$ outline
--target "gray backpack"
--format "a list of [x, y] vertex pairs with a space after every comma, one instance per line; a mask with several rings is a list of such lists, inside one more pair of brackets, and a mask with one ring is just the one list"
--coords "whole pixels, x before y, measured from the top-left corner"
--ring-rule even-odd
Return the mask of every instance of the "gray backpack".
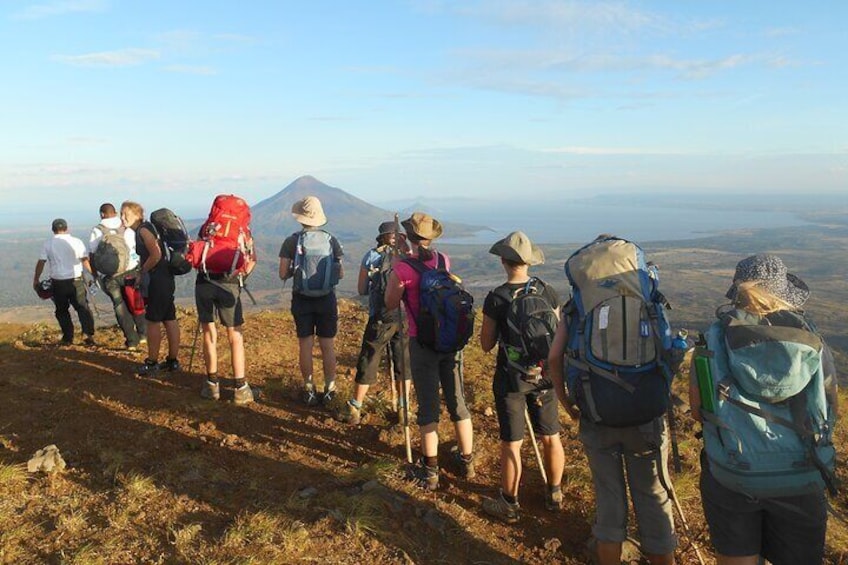
[[129, 248], [124, 237], [125, 228], [122, 226], [117, 229], [109, 228], [100, 223], [97, 227], [103, 234], [95, 250], [90, 256], [91, 264], [98, 273], [108, 276], [113, 276], [126, 271], [128, 267], [129, 257]]
[[339, 271], [340, 267], [333, 253], [332, 236], [328, 232], [321, 230], [306, 230], [299, 232], [294, 260], [294, 272], [293, 291], [305, 296], [316, 297], [324, 296], [332, 292], [339, 281]]

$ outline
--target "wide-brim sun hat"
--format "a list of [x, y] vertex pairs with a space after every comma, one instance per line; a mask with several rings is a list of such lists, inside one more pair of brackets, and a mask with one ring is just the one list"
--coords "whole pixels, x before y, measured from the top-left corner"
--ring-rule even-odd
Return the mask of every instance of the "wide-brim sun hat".
[[320, 200], [316, 197], [312, 196], [308, 196], [294, 203], [292, 207], [291, 212], [296, 221], [306, 226], [313, 227], [318, 227], [327, 223], [327, 219], [324, 213]]
[[527, 235], [520, 231], [515, 231], [493, 244], [488, 253], [496, 255], [513, 262], [529, 265], [538, 265], [544, 263], [545, 260], [543, 252], [531, 241]]
[[739, 262], [736, 267], [733, 283], [727, 292], [726, 297], [734, 301], [736, 300], [739, 285], [746, 282], [757, 282], [759, 286], [780, 299], [795, 307], [801, 307], [806, 302], [810, 295], [810, 291], [806, 283], [795, 275], [789, 273], [783, 261], [775, 255], [767, 254], [756, 254], [748, 257]]
[[440, 237], [443, 231], [441, 224], [431, 216], [425, 213], [419, 212], [415, 212], [407, 219], [401, 222], [401, 223], [408, 234], [414, 235], [423, 240], [434, 240]]
[[394, 221], [387, 221], [381, 223], [378, 228], [378, 234], [376, 238], [379, 243], [381, 236], [392, 234], [396, 234], [397, 230], [396, 225]]

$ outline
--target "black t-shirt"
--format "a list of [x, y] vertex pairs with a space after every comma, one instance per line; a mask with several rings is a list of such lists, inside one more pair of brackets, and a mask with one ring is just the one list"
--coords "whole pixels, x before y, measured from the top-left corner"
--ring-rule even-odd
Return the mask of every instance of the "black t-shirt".
[[[508, 310], [515, 292], [525, 286], [526, 283], [505, 283], [489, 292], [485, 299], [483, 307], [483, 314], [494, 320], [497, 325], [497, 335], [499, 343], [507, 339], [508, 335], [507, 318]], [[559, 298], [556, 292], [549, 286], [537, 279], [535, 284], [541, 287], [543, 297], [556, 309], [559, 305]], [[504, 373], [507, 362], [503, 348], [498, 346], [496, 374]]]

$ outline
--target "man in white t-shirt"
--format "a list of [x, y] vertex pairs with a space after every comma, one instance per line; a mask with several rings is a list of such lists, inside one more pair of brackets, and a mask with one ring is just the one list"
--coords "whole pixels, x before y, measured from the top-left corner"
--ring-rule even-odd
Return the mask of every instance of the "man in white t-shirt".
[[[146, 323], [143, 310], [139, 315], [134, 315], [126, 303], [122, 289], [127, 284], [134, 284], [138, 269], [138, 256], [136, 252], [135, 231], [124, 226], [113, 204], [104, 202], [99, 209], [100, 223], [91, 230], [88, 247], [92, 271], [98, 277], [106, 295], [111, 299], [117, 322], [125, 338], [125, 346], [131, 350], [136, 350], [142, 341], [146, 341]], [[126, 253], [126, 264], [119, 267], [118, 272], [107, 274], [99, 271], [94, 256], [105, 234], [122, 234], [125, 247], [122, 251]]]
[[45, 242], [35, 268], [33, 286], [37, 287], [46, 263], [49, 267], [56, 317], [63, 334], [61, 345], [72, 345], [74, 336], [74, 327], [69, 310], [72, 305], [77, 313], [84, 336], [85, 345], [94, 345], [94, 320], [86, 300], [86, 288], [83, 276], [83, 270], [91, 272], [86, 247], [81, 240], [69, 234], [67, 222], [63, 219], [55, 219], [52, 223], [53, 236]]

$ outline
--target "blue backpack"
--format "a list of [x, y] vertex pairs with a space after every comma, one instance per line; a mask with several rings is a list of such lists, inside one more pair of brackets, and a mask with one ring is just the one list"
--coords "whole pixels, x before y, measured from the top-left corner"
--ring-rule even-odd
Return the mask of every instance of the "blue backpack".
[[781, 311], [761, 317], [738, 309], [720, 314], [719, 320], [712, 324], [705, 335], [707, 352], [699, 351], [697, 355], [706, 354], [709, 359], [713, 411], [702, 410], [705, 451], [712, 475], [728, 489], [758, 498], [779, 497], [819, 492], [826, 487], [835, 493], [834, 463], [835, 457], [832, 435], [835, 413], [826, 396], [822, 360], [824, 343], [811, 324], [800, 313]]
[[572, 289], [572, 298], [563, 310], [568, 322], [568, 343], [566, 349], [566, 380], [570, 396], [575, 400], [583, 416], [595, 423], [616, 428], [644, 424], [664, 414], [668, 410], [672, 375], [669, 366], [672, 342], [671, 330], [665, 313], [668, 303], [658, 288], [658, 273], [656, 267], [646, 263], [642, 249], [633, 242], [605, 235], [576, 251], [565, 263], [565, 272]]
[[418, 330], [417, 340], [422, 345], [440, 353], [449, 353], [458, 351], [465, 347], [472, 335], [474, 322], [473, 297], [463, 287], [459, 278], [447, 271], [443, 255], [438, 254], [437, 268], [430, 268], [419, 260], [410, 258], [403, 260], [420, 274], [419, 290], [420, 306], [418, 315], [415, 320]]
[[340, 267], [334, 255], [331, 234], [323, 230], [304, 230], [296, 234], [298, 238], [293, 265], [294, 272], [293, 291], [305, 296], [314, 297], [324, 296], [332, 292], [339, 281]]

